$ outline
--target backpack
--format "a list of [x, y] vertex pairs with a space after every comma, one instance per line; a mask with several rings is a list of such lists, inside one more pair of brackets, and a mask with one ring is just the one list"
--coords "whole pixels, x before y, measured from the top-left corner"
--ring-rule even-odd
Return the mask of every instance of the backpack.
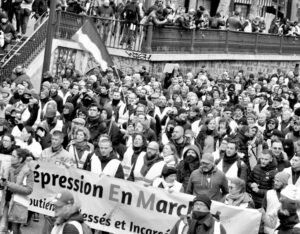
[[90, 228], [87, 224], [83, 223], [79, 223], [78, 221], [69, 221], [71, 222], [67, 222], [66, 224], [70, 224], [74, 225], [79, 232], [81, 234], [81, 233], [84, 234], [92, 234], [92, 232]]
[[137, 5], [133, 4], [128, 4], [130, 5], [127, 5], [125, 13], [126, 13], [126, 20], [131, 21], [135, 21], [137, 18]]

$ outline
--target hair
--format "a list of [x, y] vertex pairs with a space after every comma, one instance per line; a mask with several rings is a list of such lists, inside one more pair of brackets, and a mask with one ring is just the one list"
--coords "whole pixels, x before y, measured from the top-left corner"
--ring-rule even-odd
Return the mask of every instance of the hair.
[[227, 142], [227, 144], [234, 144], [236, 149], [237, 151], [238, 149], [238, 142], [237, 141], [233, 139], [229, 139]]
[[112, 148], [112, 142], [109, 138], [105, 138], [103, 139], [99, 138], [99, 144], [104, 143], [109, 143]]
[[25, 162], [26, 159], [30, 157], [33, 159], [34, 159], [33, 155], [32, 154], [28, 149], [18, 148], [14, 150], [16, 151], [18, 157], [21, 158], [22, 158], [22, 159], [21, 163]]
[[35, 132], [33, 128], [30, 126], [28, 125], [24, 127], [26, 130], [30, 135], [29, 140], [28, 138], [27, 145], [33, 144], [32, 143], [32, 142], [35, 137]]
[[5, 133], [2, 138], [2, 141], [5, 136], [6, 136], [10, 138], [11, 142], [15, 142], [15, 137], [13, 135], [9, 133]]
[[242, 193], [246, 192], [246, 185], [245, 181], [241, 179], [236, 177], [237, 178], [230, 178], [230, 182], [235, 185], [236, 185], [237, 189], [239, 189], [240, 193]]
[[64, 137], [64, 133], [62, 131], [56, 130], [54, 132], [53, 130], [52, 136], [59, 136], [63, 141]]
[[143, 134], [139, 133], [134, 133], [132, 137], [132, 145], [133, 147], [133, 143], [135, 139], [137, 136], [141, 136], [142, 138], [143, 143], [142, 144], [141, 148], [144, 149], [141, 151], [146, 151], [147, 145], [147, 140], [145, 136]]
[[76, 136], [78, 132], [83, 132], [85, 136], [85, 140], [88, 141], [90, 138], [90, 132], [87, 128], [80, 126], [75, 130], [75, 136]]
[[174, 155], [174, 159], [176, 164], [176, 166], [179, 161], [179, 155], [177, 150], [174, 144], [173, 144], [169, 142], [170, 143], [168, 143], [165, 145], [163, 146], [169, 145]]
[[272, 154], [270, 150], [268, 149], [264, 149], [262, 152], [262, 154], [267, 154], [272, 157]]
[[275, 139], [277, 140], [272, 141], [272, 146], [274, 143], [278, 143], [282, 144], [283, 147], [283, 142], [279, 139]]

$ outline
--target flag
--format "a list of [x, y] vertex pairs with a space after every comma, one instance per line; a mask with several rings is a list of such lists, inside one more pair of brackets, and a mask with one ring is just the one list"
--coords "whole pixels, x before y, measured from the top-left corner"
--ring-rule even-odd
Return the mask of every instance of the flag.
[[97, 31], [97, 30], [89, 18], [84, 23], [82, 27], [72, 36], [72, 40], [76, 41], [76, 42], [80, 43], [83, 48], [91, 53], [99, 64], [103, 71], [107, 71], [106, 70], [109, 66], [113, 66], [113, 63], [111, 58], [108, 52], [106, 47], [102, 41], [100, 36]]

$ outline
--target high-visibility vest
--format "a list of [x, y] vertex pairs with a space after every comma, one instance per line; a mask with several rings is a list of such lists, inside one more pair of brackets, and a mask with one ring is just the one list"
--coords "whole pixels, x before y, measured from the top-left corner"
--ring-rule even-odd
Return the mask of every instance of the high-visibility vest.
[[144, 162], [144, 159], [145, 155], [139, 155], [139, 156], [137, 159], [135, 167], [133, 172], [134, 174], [134, 181], [139, 182], [143, 181], [149, 183], [150, 185], [153, 181], [155, 179], [161, 176], [164, 165], [165, 167], [165, 163], [164, 161], [160, 161], [153, 164], [145, 176], [144, 177], [141, 173], [141, 170], [143, 166]]

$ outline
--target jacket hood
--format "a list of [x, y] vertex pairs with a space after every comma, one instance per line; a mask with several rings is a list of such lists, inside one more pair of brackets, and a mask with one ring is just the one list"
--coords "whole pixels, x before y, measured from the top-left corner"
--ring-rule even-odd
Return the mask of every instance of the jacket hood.
[[187, 153], [189, 150], [193, 150], [196, 154], [200, 161], [200, 152], [199, 148], [195, 145], [190, 145], [186, 147], [185, 147], [183, 151], [183, 159], [185, 158]]

